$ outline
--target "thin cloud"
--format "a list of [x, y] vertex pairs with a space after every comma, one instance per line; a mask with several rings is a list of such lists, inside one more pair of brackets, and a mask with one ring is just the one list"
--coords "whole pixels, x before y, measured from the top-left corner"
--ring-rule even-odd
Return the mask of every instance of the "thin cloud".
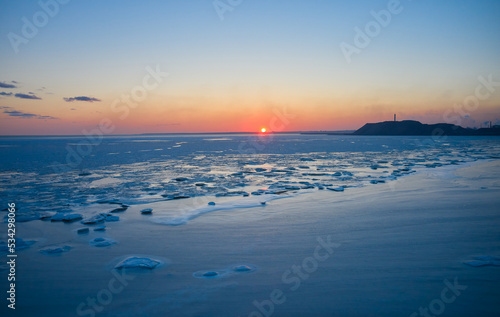
[[[26, 113], [21, 111], [13, 110], [4, 110], [3, 112], [7, 114], [8, 116], [21, 118], [30, 119], [40, 119], [44, 120], [51, 119], [58, 119], [58, 118], [50, 116], [44, 116], [30, 113]], [[2, 107], [5, 108], [11, 108], [9, 107]]]
[[0, 95], [5, 96], [10, 96], [14, 93], [1, 92], [0, 91]]
[[[17, 88], [17, 86], [16, 85], [3, 82], [0, 82], [0, 88]], [[17, 83], [18, 82], [12, 81], [13, 83]]]
[[58, 119], [58, 118], [50, 116], [42, 116], [40, 115], [36, 118], [39, 119], [49, 119], [54, 120]]
[[14, 95], [16, 96], [15, 97], [23, 99], [34, 99], [38, 100], [43, 99], [33, 94], [26, 94], [18, 93]]
[[84, 96], [77, 96], [79, 97], [62, 98], [67, 102], [79, 101], [92, 102], [100, 102], [101, 100], [96, 98]]
[[37, 117], [37, 115], [36, 114], [26, 113], [20, 111], [14, 110], [4, 110], [4, 113], [8, 114], [10, 116], [15, 117], [32, 118]]

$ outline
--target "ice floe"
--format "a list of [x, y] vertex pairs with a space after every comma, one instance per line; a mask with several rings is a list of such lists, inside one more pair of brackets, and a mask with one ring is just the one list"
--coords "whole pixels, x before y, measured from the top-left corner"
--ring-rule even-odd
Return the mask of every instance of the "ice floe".
[[147, 209], [143, 209], [139, 212], [141, 212], [141, 214], [152, 214], [153, 210], [152, 208], [145, 208]]
[[80, 220], [84, 217], [80, 214], [73, 213], [71, 214], [58, 213], [49, 218], [54, 222], [60, 221], [67, 222], [71, 222]]
[[239, 264], [237, 265], [233, 265], [223, 269], [207, 270], [203, 270], [193, 273], [194, 278], [201, 278], [210, 279], [228, 277], [235, 274], [247, 273], [254, 272], [257, 268], [250, 264]]
[[128, 257], [119, 263], [113, 268], [118, 269], [153, 269], [155, 268], [162, 263], [162, 261], [155, 259], [144, 257]]
[[54, 255], [59, 254], [70, 251], [73, 248], [70, 246], [68, 246], [64, 245], [66, 246], [52, 247], [48, 247], [40, 250], [41, 253], [47, 255]]
[[80, 234], [88, 234], [90, 230], [88, 229], [90, 228], [79, 228], [78, 230], [77, 228], [77, 233]]
[[99, 247], [105, 247], [113, 245], [117, 243], [115, 240], [108, 238], [103, 237], [100, 237], [90, 240], [89, 244], [92, 246]]

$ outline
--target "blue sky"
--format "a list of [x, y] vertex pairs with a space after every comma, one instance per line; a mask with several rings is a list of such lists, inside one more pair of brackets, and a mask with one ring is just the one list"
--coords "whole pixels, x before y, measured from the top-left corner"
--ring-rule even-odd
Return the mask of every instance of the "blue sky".
[[[9, 41], [8, 33], [22, 34], [23, 16], [30, 20], [42, 9], [38, 1], [0, 1], [0, 83], [18, 82], [15, 93], [36, 93], [42, 100], [32, 100], [0, 95], [0, 106], [16, 111], [58, 118], [52, 120], [16, 117], [4, 113], [0, 117], [5, 124], [0, 133], [32, 134], [79, 133], [83, 128], [94, 126], [104, 117], [114, 120], [118, 125], [117, 133], [237, 131], [252, 129], [269, 121], [274, 109], [287, 107], [299, 117], [286, 130], [355, 129], [365, 122], [390, 119], [395, 111], [403, 118], [442, 123], [442, 113], [472, 93], [478, 84], [478, 77], [491, 75], [500, 82], [500, 1], [400, 1], [401, 13], [392, 15], [390, 22], [348, 63], [340, 48], [342, 42], [353, 44], [355, 26], [363, 29], [373, 18], [371, 11], [387, 10], [389, 1], [293, 1], [245, 0], [225, 13], [221, 21], [212, 1], [74, 1], [59, 5], [59, 11], [25, 44], [20, 44], [17, 54]], [[134, 116], [121, 120], [109, 109], [112, 102], [141, 82], [147, 66], [159, 65], [169, 76], [134, 112]], [[462, 122], [472, 126], [481, 122], [500, 118], [500, 93], [496, 91]], [[63, 98], [86, 96], [97, 98], [100, 102], [65, 102]], [[157, 119], [166, 114], [174, 125], [167, 128], [150, 128], [162, 125]]]

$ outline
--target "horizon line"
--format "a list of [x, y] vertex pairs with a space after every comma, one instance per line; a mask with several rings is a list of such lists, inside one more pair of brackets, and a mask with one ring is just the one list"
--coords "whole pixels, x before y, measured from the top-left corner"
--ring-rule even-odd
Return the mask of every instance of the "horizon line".
[[[304, 131], [269, 131], [265, 133], [259, 132], [194, 132], [175, 132], [141, 133], [134, 133], [112, 134], [108, 134], [102, 135], [103, 137], [108, 136], [137, 136], [160, 135], [183, 135], [187, 134], [191, 135], [202, 134], [253, 134], [257, 135], [280, 134], [291, 134], [310, 133], [314, 134], [329, 133], [344, 133], [348, 134], [353, 132], [357, 130], [308, 130]], [[86, 137], [82, 134], [41, 134], [37, 135], [29, 134], [23, 135], [17, 134], [19, 135], [0, 135], [0, 137], [55, 137], [59, 136], [72, 137], [79, 137], [77, 136]]]

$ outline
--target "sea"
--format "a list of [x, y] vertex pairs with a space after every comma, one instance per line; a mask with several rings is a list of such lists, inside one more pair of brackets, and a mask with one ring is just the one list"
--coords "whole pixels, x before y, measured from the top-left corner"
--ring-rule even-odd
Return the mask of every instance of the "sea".
[[218, 197], [234, 197], [236, 202], [222, 206], [186, 208], [157, 222], [167, 225], [184, 225], [191, 220], [208, 212], [240, 206], [250, 207], [275, 199], [321, 191], [331, 191], [333, 195], [348, 190], [392, 182], [402, 177], [430, 168], [434, 169], [476, 161], [500, 158], [500, 137], [477, 137], [373, 136], [298, 134], [156, 134], [150, 135], [83, 136], [0, 136], [0, 175], [1, 207], [7, 220], [8, 203], [15, 202], [17, 209], [16, 222], [59, 219], [76, 212], [84, 219], [95, 216], [95, 209], [88, 207], [103, 204], [113, 204], [125, 209], [131, 205], [145, 205], [156, 202], [183, 199], [187, 201], [203, 197], [208, 202]]

